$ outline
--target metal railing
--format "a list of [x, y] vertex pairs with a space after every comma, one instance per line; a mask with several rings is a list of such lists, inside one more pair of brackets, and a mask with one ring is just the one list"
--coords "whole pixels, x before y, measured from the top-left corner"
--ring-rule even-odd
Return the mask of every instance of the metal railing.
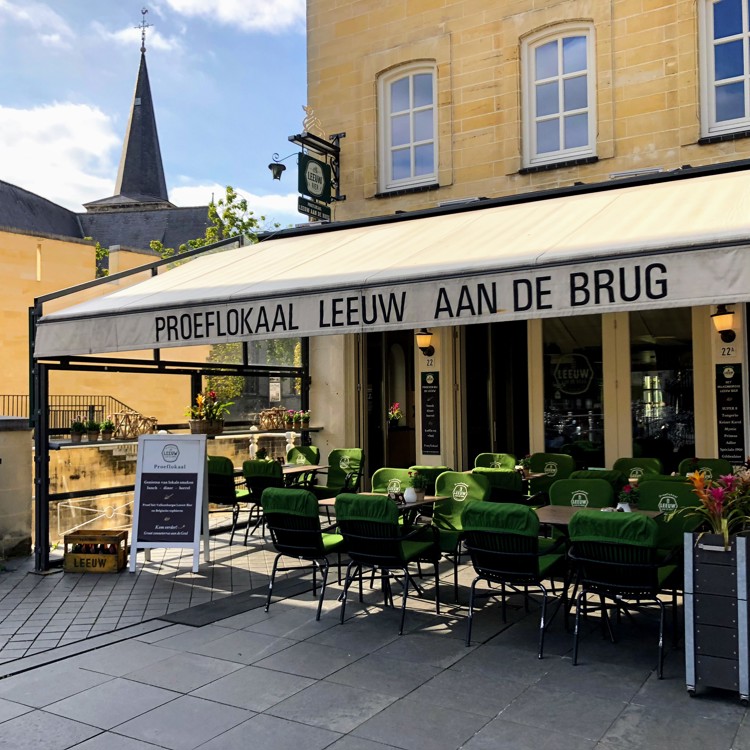
[[[72, 422], [79, 419], [83, 421], [92, 420], [100, 422], [113, 413], [126, 410], [131, 410], [129, 406], [109, 395], [58, 395], [49, 397], [49, 427], [51, 431], [67, 430]], [[0, 394], [0, 416], [12, 416], [30, 419], [30, 400], [28, 395], [10, 395]]]

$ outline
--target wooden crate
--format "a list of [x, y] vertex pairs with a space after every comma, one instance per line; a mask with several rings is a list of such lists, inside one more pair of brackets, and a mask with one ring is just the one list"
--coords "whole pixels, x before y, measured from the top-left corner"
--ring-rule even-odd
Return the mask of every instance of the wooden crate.
[[[64, 535], [64, 568], [65, 572], [88, 573], [116, 573], [125, 567], [127, 558], [127, 538], [128, 532], [124, 530], [80, 530]], [[105, 550], [117, 550], [113, 553]]]

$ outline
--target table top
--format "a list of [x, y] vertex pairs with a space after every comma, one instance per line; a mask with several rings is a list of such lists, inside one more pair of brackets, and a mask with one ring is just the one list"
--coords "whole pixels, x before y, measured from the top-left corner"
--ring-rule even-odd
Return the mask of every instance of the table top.
[[290, 475], [315, 471], [322, 470], [329, 468], [330, 467], [327, 465], [297, 464], [282, 464], [282, 473], [285, 475]]
[[[397, 508], [401, 510], [406, 510], [425, 505], [443, 501], [449, 499], [449, 496], [425, 495], [424, 499], [411, 502], [400, 502], [396, 503]], [[335, 504], [336, 497], [332, 497], [319, 500], [319, 505], [325, 507], [333, 507]], [[381, 493], [365, 492], [357, 493], [366, 496], [371, 496], [388, 497]]]
[[[558, 526], [567, 526], [570, 520], [575, 513], [583, 508], [576, 506], [548, 505], [535, 509], [540, 522]], [[662, 514], [660, 511], [639, 510], [631, 511], [654, 518]]]

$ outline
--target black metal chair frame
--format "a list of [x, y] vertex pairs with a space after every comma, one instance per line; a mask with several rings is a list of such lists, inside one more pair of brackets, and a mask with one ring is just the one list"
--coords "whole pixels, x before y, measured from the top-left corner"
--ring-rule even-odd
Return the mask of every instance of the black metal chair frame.
[[[576, 570], [576, 589], [580, 584], [580, 591], [576, 598], [576, 612], [574, 632], [573, 665], [577, 665], [581, 612], [586, 613], [586, 597], [590, 594], [598, 595], [599, 599], [603, 630], [612, 643], [616, 641], [610, 617], [604, 604], [608, 600], [614, 603], [617, 615], [624, 613], [634, 622], [628, 608], [642, 609], [644, 601], [655, 602], [659, 608], [659, 624], [657, 678], [663, 679], [665, 606], [658, 594], [670, 591], [665, 585], [660, 585], [658, 578], [659, 569], [670, 562], [671, 558], [665, 558], [656, 548], [602, 541], [574, 541], [568, 555]], [[676, 610], [676, 588], [671, 588], [673, 614]]]
[[[434, 567], [436, 613], [440, 615], [439, 582], [439, 568], [440, 554], [433, 529], [433, 554], [420, 556], [408, 561], [403, 560], [401, 554], [401, 543], [408, 540], [424, 541], [427, 527], [418, 527], [404, 534], [400, 526], [387, 523], [353, 520], [338, 520], [339, 531], [344, 537], [345, 548], [350, 559], [347, 569], [341, 600], [340, 623], [344, 622], [347, 597], [350, 586], [355, 578], [359, 578], [359, 601], [363, 602], [362, 572], [365, 567], [380, 572], [385, 606], [394, 606], [390, 578], [394, 571], [401, 571], [403, 575], [400, 581], [403, 589], [399, 635], [403, 633], [409, 584], [413, 579], [408, 570], [409, 563], [430, 562]], [[415, 588], [420, 596], [424, 595], [420, 587], [415, 583]]]
[[[232, 544], [241, 510], [241, 504], [249, 503], [248, 511], [252, 519], [253, 510], [250, 496], [238, 498], [236, 494], [236, 489], [239, 485], [235, 482], [235, 477], [231, 475], [207, 471], [208, 493], [208, 501], [213, 504], [224, 506], [231, 506], [232, 522], [229, 544]], [[210, 512], [225, 512], [221, 508]]]
[[540, 550], [538, 538], [502, 531], [488, 530], [482, 531], [470, 530], [464, 531], [464, 540], [477, 575], [473, 580], [470, 587], [466, 645], [470, 646], [477, 583], [482, 580], [501, 585], [499, 594], [492, 590], [480, 595], [492, 598], [500, 598], [503, 623], [507, 622], [507, 589], [524, 596], [524, 604], [528, 612], [529, 587], [538, 588], [542, 595], [539, 636], [538, 658], [543, 659], [544, 635], [550, 623], [562, 605], [567, 626], [567, 592], [569, 584], [569, 574], [564, 555], [560, 560], [559, 571], [556, 566], [544, 575], [549, 576], [555, 573], [562, 573], [563, 583], [562, 592], [555, 609], [548, 621], [546, 617], [548, 592], [539, 569], [540, 558], [552, 554], [564, 554], [565, 542], [562, 538], [552, 546]]
[[[255, 476], [251, 475], [245, 475], [244, 481], [248, 491], [248, 496], [247, 500], [251, 505], [251, 512], [245, 532], [244, 545], [247, 546], [248, 539], [249, 535], [253, 534], [260, 526], [262, 539], [265, 539], [265, 529], [266, 521], [260, 500], [263, 490], [269, 487], [284, 487], [283, 476], [280, 481], [277, 477], [259, 475]], [[254, 517], [255, 523], [252, 523]]]
[[[265, 519], [270, 533], [273, 545], [277, 552], [272, 568], [265, 608], [266, 613], [269, 610], [276, 573], [294, 570], [312, 569], [312, 595], [316, 596], [317, 586], [316, 570], [321, 569], [321, 588], [316, 616], [316, 620], [320, 619], [329, 570], [329, 562], [322, 544], [322, 534], [335, 532], [335, 524], [329, 527], [321, 528], [319, 519], [276, 512], [265, 514]], [[283, 556], [296, 558], [311, 563], [307, 566], [278, 567]], [[339, 583], [341, 578], [341, 556], [338, 552], [338, 561]]]

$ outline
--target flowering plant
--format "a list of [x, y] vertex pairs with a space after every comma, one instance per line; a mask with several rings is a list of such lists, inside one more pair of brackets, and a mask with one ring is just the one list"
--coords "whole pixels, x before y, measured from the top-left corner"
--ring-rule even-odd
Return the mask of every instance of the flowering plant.
[[286, 421], [288, 422], [292, 422], [296, 419], [295, 418], [297, 412], [295, 410], [289, 409], [286, 413]]
[[526, 454], [524, 457], [519, 460], [519, 466], [523, 469], [527, 470], [530, 469], [531, 459], [530, 454]]
[[400, 402], [393, 402], [389, 408], [387, 414], [389, 420], [399, 420], [403, 418], [403, 413], [400, 406]]
[[750, 521], [750, 459], [734, 474], [720, 476], [718, 480], [706, 480], [704, 472], [696, 471], [688, 475], [688, 479], [693, 485], [693, 491], [701, 501], [699, 506], [679, 509], [673, 513], [669, 517], [681, 512], [700, 517], [707, 525], [712, 533], [723, 536], [725, 550], [730, 546], [729, 536], [743, 530]]
[[221, 420], [223, 416], [229, 412], [229, 407], [234, 403], [219, 400], [217, 393], [212, 390], [197, 394], [195, 398], [195, 404], [190, 407], [186, 413], [191, 419], [204, 420]]
[[302, 410], [297, 412], [297, 419], [302, 422], [310, 422], [310, 410]]
[[628, 483], [622, 487], [618, 495], [618, 503], [625, 503], [637, 505], [639, 492], [638, 491], [638, 486]]
[[409, 471], [410, 485], [416, 490], [425, 490], [428, 482], [427, 477], [423, 474], [416, 470]]

